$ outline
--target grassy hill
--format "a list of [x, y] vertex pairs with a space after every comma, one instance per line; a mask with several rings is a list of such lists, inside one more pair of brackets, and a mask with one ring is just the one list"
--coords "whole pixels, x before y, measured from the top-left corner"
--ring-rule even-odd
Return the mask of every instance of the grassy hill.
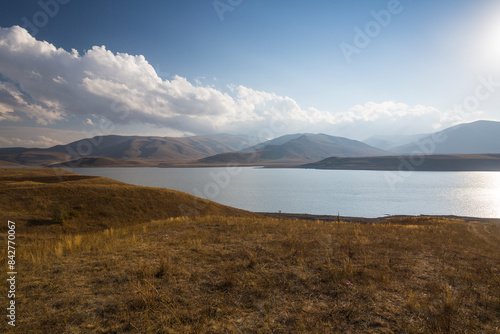
[[[60, 176], [47, 169], [0, 169], [0, 197], [2, 220], [16, 220], [16, 255], [18, 278], [16, 297], [17, 314], [16, 333], [238, 333], [242, 332], [317, 333], [495, 333], [500, 326], [500, 225], [430, 217], [400, 217], [377, 223], [278, 219], [254, 215], [205, 201], [198, 214], [185, 219], [178, 209], [179, 204], [192, 204], [193, 197], [183, 193], [160, 189], [132, 186], [100, 177], [88, 177], [66, 172]], [[72, 217], [62, 222], [55, 222], [50, 210], [66, 204], [66, 212]], [[0, 248], [0, 262], [6, 267], [6, 246]], [[0, 326], [1, 333], [15, 333], [3, 320]], [[7, 284], [1, 284], [0, 295], [7, 296]], [[3, 227], [0, 240], [7, 240]]]
[[[24, 169], [10, 168], [0, 170], [0, 218], [5, 221], [8, 219], [16, 221], [21, 228], [31, 232], [49, 232], [81, 233], [147, 222], [152, 220], [196, 214], [251, 215], [250, 213], [201, 199], [179, 191], [130, 185], [102, 177], [84, 176], [56, 168], [36, 169]], [[6, 225], [0, 227], [0, 231], [6, 230]]]

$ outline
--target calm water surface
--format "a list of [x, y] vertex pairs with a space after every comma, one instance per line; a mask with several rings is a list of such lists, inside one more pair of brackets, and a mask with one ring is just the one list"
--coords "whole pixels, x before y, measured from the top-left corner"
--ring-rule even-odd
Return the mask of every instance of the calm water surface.
[[386, 214], [433, 215], [453, 215], [500, 218], [500, 172], [413, 172], [313, 170], [309, 169], [271, 169], [246, 167], [237, 169], [217, 168], [77, 168], [67, 169], [80, 174], [101, 176], [136, 185], [168, 188], [182, 191], [234, 207], [259, 212], [277, 212], [320, 214], [351, 216], [378, 217]]

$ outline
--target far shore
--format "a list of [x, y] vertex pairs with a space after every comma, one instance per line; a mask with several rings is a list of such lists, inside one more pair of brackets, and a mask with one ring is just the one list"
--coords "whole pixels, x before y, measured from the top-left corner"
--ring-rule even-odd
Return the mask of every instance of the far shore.
[[106, 157], [86, 157], [70, 161], [45, 163], [37, 161], [26, 162], [22, 165], [15, 161], [6, 161], [0, 160], [0, 166], [13, 167], [31, 166], [73, 168], [111, 168], [134, 167], [181, 168], [248, 167], [275, 168], [289, 168], [335, 170], [408, 171], [432, 171], [455, 172], [490, 171], [496, 172], [500, 171], [500, 154], [484, 154], [442, 155], [430, 155], [417, 157], [401, 155], [387, 156], [355, 157], [332, 157], [316, 162], [311, 163], [306, 160], [296, 160], [284, 159], [266, 160], [258, 159], [251, 161], [243, 159], [235, 161], [226, 160], [205, 162], [206, 161], [193, 161], [183, 160], [171, 161], [136, 159], [118, 159]]
[[394, 219], [409, 217], [423, 217], [427, 218], [431, 217], [462, 220], [468, 222], [473, 222], [475, 221], [485, 223], [491, 223], [500, 225], [500, 218], [489, 218], [473, 217], [449, 215], [422, 215], [418, 216], [410, 215], [387, 215], [383, 217], [372, 218], [360, 217], [329, 215], [318, 215], [312, 214], [269, 212], [255, 212], [258, 214], [274, 218], [306, 220], [323, 221], [340, 221], [345, 222], [368, 223], [379, 223]]

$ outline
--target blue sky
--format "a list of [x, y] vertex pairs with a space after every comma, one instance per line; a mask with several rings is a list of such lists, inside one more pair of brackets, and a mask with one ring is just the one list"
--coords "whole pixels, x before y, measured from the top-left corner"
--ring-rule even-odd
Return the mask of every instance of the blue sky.
[[[0, 77], [0, 146], [48, 146], [84, 137], [89, 134], [190, 135], [223, 132], [256, 135], [261, 131], [268, 137], [294, 132], [320, 132], [360, 139], [379, 134], [404, 134], [430, 132], [458, 123], [482, 119], [498, 120], [499, 94], [495, 83], [499, 81], [500, 35], [500, 5], [494, 0], [446, 0], [334, 1], [192, 0], [164, 1], [42, 0], [1, 2], [0, 14]], [[128, 114], [117, 117], [116, 108], [125, 108]], [[345, 45], [357, 49], [346, 58]], [[456, 112], [456, 104], [467, 107], [461, 112]], [[46, 50], [41, 46], [44, 40], [50, 45]], [[285, 126], [272, 127], [279, 121]], [[477, 90], [483, 93], [474, 100]]]

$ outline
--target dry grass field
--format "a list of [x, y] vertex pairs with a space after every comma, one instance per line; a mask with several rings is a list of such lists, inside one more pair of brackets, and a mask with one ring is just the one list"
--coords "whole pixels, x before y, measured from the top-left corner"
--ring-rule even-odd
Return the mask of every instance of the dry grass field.
[[[207, 214], [239, 216], [237, 215], [249, 216], [253, 214], [194, 197], [186, 193], [166, 189], [134, 186], [102, 177], [84, 176], [57, 168], [40, 168], [36, 169], [18, 168], [0, 168], [0, 217], [4, 222], [8, 219], [15, 221], [20, 229], [30, 234], [41, 233], [84, 233], [148, 222], [152, 220], [189, 215]], [[7, 232], [7, 223], [0, 225], [0, 232]]]
[[[496, 224], [424, 217], [400, 218], [380, 223], [358, 223], [291, 220], [263, 217], [206, 202], [196, 216], [186, 217], [174, 206], [194, 202], [188, 194], [131, 186], [101, 178], [88, 178], [72, 174], [51, 183], [35, 177], [50, 177], [50, 172], [37, 170], [21, 170], [17, 179], [6, 172], [0, 175], [0, 200], [2, 219], [18, 220], [16, 258], [18, 269], [16, 333], [367, 333], [500, 333], [500, 227]], [[6, 268], [6, 230], [2, 227], [2, 268]], [[7, 284], [0, 284], [2, 310], [6, 307]], [[0, 332], [15, 333], [5, 320], [0, 324]], [[62, 219], [55, 208], [64, 203]], [[147, 205], [147, 210], [140, 210], [139, 205]]]

